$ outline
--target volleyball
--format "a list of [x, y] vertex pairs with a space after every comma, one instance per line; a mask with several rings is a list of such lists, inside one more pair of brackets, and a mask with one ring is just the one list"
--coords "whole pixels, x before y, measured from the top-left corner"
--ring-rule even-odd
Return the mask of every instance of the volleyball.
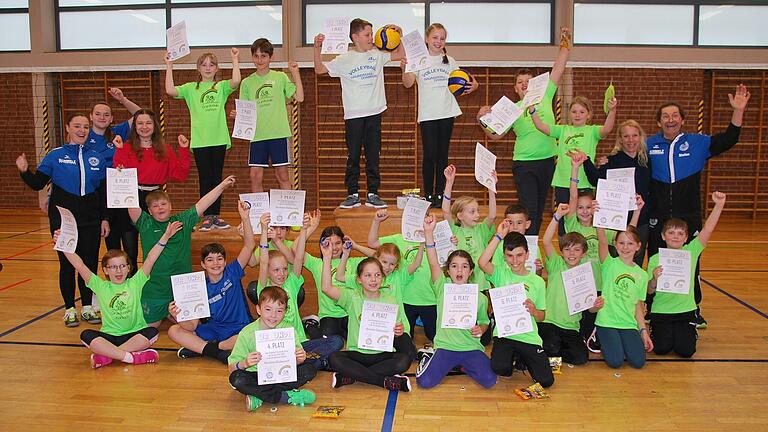
[[379, 49], [391, 51], [397, 48], [400, 44], [400, 34], [394, 29], [390, 27], [382, 27], [375, 32], [374, 39], [374, 45]]
[[451, 92], [456, 96], [460, 96], [469, 88], [472, 78], [470, 74], [466, 71], [462, 69], [458, 69], [450, 73], [448, 81], [448, 87]]

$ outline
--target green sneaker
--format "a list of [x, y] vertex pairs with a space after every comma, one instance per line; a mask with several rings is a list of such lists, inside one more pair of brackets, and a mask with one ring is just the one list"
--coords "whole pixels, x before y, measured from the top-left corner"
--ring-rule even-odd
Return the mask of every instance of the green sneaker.
[[80, 325], [79, 321], [77, 317], [77, 313], [76, 308], [73, 307], [65, 310], [64, 321], [64, 325], [67, 327], [76, 327]]
[[101, 324], [101, 319], [92, 306], [88, 305], [89, 306], [83, 306], [81, 310], [81, 320], [89, 323], [90, 324]]
[[263, 402], [262, 400], [254, 396], [248, 395], [246, 395], [246, 407], [249, 412], [251, 412], [257, 409], [261, 406], [262, 406]]
[[288, 396], [288, 404], [299, 406], [303, 406], [311, 404], [316, 401], [316, 397], [314, 393], [310, 390], [304, 389], [299, 390], [295, 389], [287, 392]]

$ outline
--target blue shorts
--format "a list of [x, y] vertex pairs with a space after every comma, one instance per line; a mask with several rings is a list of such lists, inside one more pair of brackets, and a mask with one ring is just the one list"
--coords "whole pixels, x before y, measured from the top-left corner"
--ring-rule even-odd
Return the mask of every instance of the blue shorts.
[[248, 162], [250, 167], [254, 167], [269, 168], [270, 159], [273, 167], [286, 166], [290, 163], [288, 148], [288, 138], [278, 138], [259, 141], [255, 141], [250, 143]]
[[197, 336], [206, 341], [218, 341], [220, 342], [228, 339], [233, 336], [238, 334], [248, 323], [234, 324], [226, 324], [210, 321], [198, 325], [195, 330]]

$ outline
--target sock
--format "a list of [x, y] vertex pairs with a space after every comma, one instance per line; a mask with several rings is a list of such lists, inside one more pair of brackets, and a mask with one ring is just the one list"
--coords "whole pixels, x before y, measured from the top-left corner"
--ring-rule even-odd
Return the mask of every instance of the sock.
[[219, 353], [221, 351], [218, 347], [218, 342], [216, 341], [211, 341], [213, 342], [208, 342], [203, 349], [202, 354], [204, 356], [216, 359], [218, 359]]
[[279, 402], [285, 404], [287, 404], [289, 399], [289, 396], [287, 391], [283, 391], [282, 390], [281, 395]]
[[131, 364], [133, 363], [133, 356], [131, 352], [126, 352], [126, 353], [123, 359], [122, 360], [123, 362]]

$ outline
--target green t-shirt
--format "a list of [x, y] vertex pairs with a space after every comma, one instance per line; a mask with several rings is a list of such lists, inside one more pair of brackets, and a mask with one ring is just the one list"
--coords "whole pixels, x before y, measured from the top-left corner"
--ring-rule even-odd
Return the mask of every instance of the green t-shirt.
[[[452, 283], [450, 278], [443, 276], [431, 285], [437, 300], [437, 326], [434, 344], [434, 349], [445, 349], [455, 351], [473, 351], [475, 350], [484, 351], [484, 348], [479, 338], [473, 337], [468, 329], [441, 328], [444, 300], [444, 285]], [[490, 321], [487, 314], [488, 304], [487, 297], [478, 290], [477, 315], [476, 325], [488, 325]]]
[[[552, 324], [567, 330], [574, 330], [578, 331], [580, 328], [581, 312], [570, 316], [562, 277], [562, 273], [569, 269], [563, 257], [557, 253], [547, 259], [546, 265], [548, 277], [546, 291], [546, 300], [547, 310], [544, 322]], [[599, 263], [591, 261], [593, 274], [596, 280], [595, 286], [599, 289], [600, 287], [597, 280], [599, 278], [600, 268]], [[587, 257], [581, 263], [590, 261]]]
[[[599, 264], [599, 240], [598, 240], [596, 228], [592, 226], [585, 226], [581, 224], [576, 214], [564, 216], [565, 233], [576, 232], [585, 237], [588, 247], [587, 256], [590, 260], [595, 261]], [[607, 240], [609, 245], [614, 244], [615, 238], [617, 233], [616, 231], [605, 229]], [[600, 286], [598, 282], [598, 290]]]
[[[309, 339], [306, 336], [299, 312], [299, 307], [297, 302], [297, 298], [300, 288], [304, 283], [304, 279], [301, 275], [298, 277], [292, 272], [290, 272], [287, 277], [282, 287], [288, 295], [288, 303], [283, 321], [291, 324], [295, 331], [295, 337], [302, 343]], [[264, 288], [260, 283], [257, 286], [257, 295], [259, 295]]]
[[256, 101], [257, 109], [257, 126], [253, 141], [259, 141], [278, 138], [290, 137], [292, 133], [289, 125], [286, 104], [286, 98], [291, 98], [296, 90], [296, 86], [283, 71], [270, 70], [262, 77], [255, 72], [241, 81], [239, 98], [243, 100]]
[[[688, 312], [696, 309], [693, 286], [695, 279], [695, 269], [700, 256], [704, 249], [698, 237], [682, 247], [682, 250], [689, 251], [691, 256], [690, 285], [688, 294], [679, 294], [657, 291], [654, 297], [651, 311], [652, 313], [673, 314]], [[647, 270], [647, 276], [649, 280], [653, 280], [653, 272], [659, 264], [659, 255], [657, 254], [649, 259]]]
[[[381, 351], [358, 348], [358, 341], [364, 301], [369, 301], [382, 303], [397, 304], [395, 297], [390, 292], [380, 292], [379, 298], [366, 298], [360, 289], [340, 288], [340, 295], [337, 304], [345, 310], [349, 317], [348, 321], [347, 344], [346, 343], [347, 350], [359, 352], [365, 354], [375, 354]], [[402, 307], [398, 307], [398, 314], [396, 322], [405, 324], [407, 321]]]
[[228, 96], [234, 91], [229, 80], [217, 82], [214, 89], [214, 82], [191, 82], [175, 87], [178, 93], [177, 99], [184, 99], [188, 107], [191, 119], [191, 136], [190, 149], [214, 146], [226, 145], [228, 150], [231, 146], [230, 134], [228, 128], [225, 107]]
[[120, 336], [141, 330], [147, 327], [141, 304], [141, 291], [149, 278], [140, 268], [137, 273], [120, 285], [102, 279], [93, 273], [86, 286], [96, 294], [101, 309], [102, 319], [101, 332], [114, 336]]
[[[487, 276], [488, 280], [496, 287], [500, 287], [519, 283], [523, 283], [525, 288], [527, 297], [532, 301], [537, 309], [544, 311], [547, 309], [545, 283], [543, 279], [534, 272], [530, 272], [523, 276], [515, 274], [509, 266], [495, 266], [493, 274]], [[542, 340], [538, 333], [537, 321], [531, 315], [531, 319], [533, 330], [530, 332], [508, 336], [504, 338], [538, 346], [542, 346]], [[493, 336], [498, 336], [497, 328], [494, 328]]]
[[159, 222], [143, 210], [135, 225], [140, 235], [144, 261], [153, 246], [157, 243], [165, 232], [169, 223], [176, 221], [182, 222], [182, 229], [168, 240], [167, 245], [156, 261], [152, 269], [152, 277], [146, 284], [142, 293], [142, 298], [146, 299], [173, 300], [170, 276], [192, 272], [191, 259], [191, 237], [194, 226], [200, 220], [195, 206], [186, 210], [170, 217], [168, 221]]
[[[513, 160], [520, 161], [540, 160], [550, 158], [557, 154], [557, 140], [542, 133], [535, 126], [527, 109], [524, 109], [522, 115], [513, 123], [512, 128], [516, 136], [513, 153]], [[548, 84], [544, 95], [541, 102], [536, 107], [536, 113], [545, 124], [555, 124], [555, 119], [552, 107], [552, 102], [557, 90], [557, 85], [550, 80]], [[516, 103], [522, 109], [522, 100]]]
[[[397, 269], [385, 278], [380, 289], [381, 292], [396, 298], [399, 308], [404, 316], [404, 308], [402, 298], [403, 289], [400, 287], [404, 285], [403, 278], [410, 278], [406, 271], [402, 271], [402, 269]], [[345, 279], [345, 288], [357, 291], [362, 292], [362, 287], [358, 282], [356, 277], [349, 277]], [[409, 321], [405, 320], [403, 323], [404, 327], [404, 332], [412, 335]]]
[[[237, 362], [244, 361], [250, 353], [256, 352], [256, 339], [255, 332], [261, 330], [267, 330], [262, 326], [260, 318], [244, 327], [239, 333], [234, 346], [228, 359], [228, 364], [233, 364]], [[277, 329], [292, 328], [291, 324], [283, 320], [275, 328]], [[244, 370], [251, 372], [256, 372], [258, 368], [258, 364], [247, 368]], [[295, 334], [295, 348], [301, 347], [301, 343]]]
[[645, 301], [646, 296], [648, 277], [644, 270], [635, 264], [629, 266], [623, 263], [620, 258], [608, 257], [601, 264], [602, 274], [602, 294], [605, 304], [603, 308], [598, 311], [595, 324], [602, 327], [621, 329], [637, 329], [638, 325], [635, 315], [637, 302]]
[[482, 254], [495, 231], [493, 227], [490, 227], [483, 221], [472, 227], [459, 226], [454, 223], [450, 223], [451, 230], [458, 240], [457, 248], [466, 251], [472, 258], [475, 264], [475, 268], [467, 283], [476, 283], [481, 291], [489, 289], [490, 287], [483, 273], [478, 267], [479, 258]]
[[[341, 318], [347, 316], [346, 311], [336, 303], [322, 291], [322, 281], [323, 259], [315, 257], [308, 253], [305, 253], [304, 268], [311, 272], [316, 285], [318, 296], [318, 315], [321, 319], [326, 317]], [[350, 257], [347, 262], [347, 270], [345, 273], [345, 278], [354, 280], [356, 276], [355, 270], [357, 266], [365, 257]], [[332, 269], [331, 274], [332, 283], [336, 286], [343, 287], [343, 285], [335, 280], [335, 273], [340, 260], [339, 258], [333, 258], [331, 264]]]
[[[435, 305], [436, 301], [431, 285], [431, 273], [426, 255], [424, 256], [420, 265], [415, 272], [411, 275], [411, 279], [403, 286], [402, 300], [406, 304], [418, 306]], [[399, 248], [401, 255], [401, 267], [407, 267], [415, 258], [418, 252], [419, 243], [415, 242], [410, 242], [403, 239], [402, 234], [394, 234], [378, 238], [380, 244], [391, 243], [395, 244]]]
[[[594, 160], [597, 146], [601, 138], [599, 134], [600, 126], [596, 125], [587, 125], [579, 127], [575, 127], [570, 125], [550, 125], [550, 136], [560, 139], [557, 154], [557, 162], [551, 186], [556, 187], [569, 188], [572, 168], [571, 158], [567, 154], [574, 150], [580, 150], [586, 154], [590, 159]], [[583, 167], [579, 167], [579, 188], [593, 188], [584, 171]]]
[[[504, 253], [504, 245], [503, 241], [500, 241], [493, 255], [491, 262], [496, 266], [508, 266], [505, 260]], [[541, 250], [540, 246], [537, 250], [537, 257], [544, 265], [544, 260], [542, 259]], [[531, 269], [531, 271], [536, 272], [535, 268]]]

